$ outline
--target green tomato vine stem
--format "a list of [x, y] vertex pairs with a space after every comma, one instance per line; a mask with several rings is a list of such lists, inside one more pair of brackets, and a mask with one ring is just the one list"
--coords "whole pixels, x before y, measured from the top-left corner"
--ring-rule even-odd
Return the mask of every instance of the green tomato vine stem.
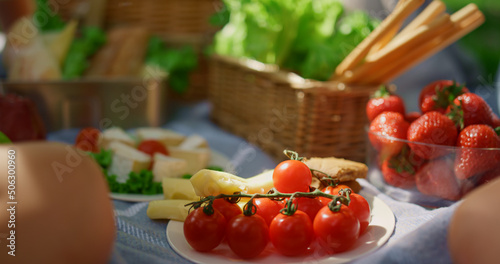
[[204, 212], [209, 215], [213, 214], [212, 202], [216, 199], [220, 199], [222, 198], [230, 200], [232, 202], [237, 202], [239, 198], [245, 197], [250, 199], [243, 208], [243, 214], [247, 215], [247, 216], [255, 214], [257, 209], [253, 202], [254, 198], [267, 198], [271, 199], [276, 198], [290, 198], [287, 202], [287, 204], [282, 211], [283, 214], [292, 215], [297, 209], [293, 201], [295, 198], [304, 197], [312, 198], [319, 197], [325, 197], [333, 200], [327, 205], [333, 213], [339, 211], [342, 204], [348, 206], [350, 202], [349, 193], [350, 195], [350, 190], [344, 191], [342, 195], [333, 195], [322, 192], [317, 189], [311, 192], [282, 193], [273, 188], [266, 194], [248, 194], [244, 193], [226, 194], [220, 194], [216, 196], [209, 196], [202, 198], [198, 201], [192, 202], [185, 205], [196, 209], [204, 205]]

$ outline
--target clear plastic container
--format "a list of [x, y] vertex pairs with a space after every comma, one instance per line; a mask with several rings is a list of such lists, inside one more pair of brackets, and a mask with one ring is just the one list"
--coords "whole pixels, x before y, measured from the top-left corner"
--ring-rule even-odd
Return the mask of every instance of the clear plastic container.
[[[464, 148], [412, 142], [391, 137], [383, 136], [368, 131], [369, 145], [367, 153], [367, 162], [369, 166], [368, 180], [383, 192], [396, 200], [414, 203], [424, 206], [431, 207], [448, 206], [459, 200], [466, 194], [478, 186], [488, 182], [494, 178], [500, 176], [500, 149], [486, 149]], [[372, 141], [384, 141], [383, 147], [374, 148]], [[422, 158], [422, 156], [436, 156], [429, 159]]]

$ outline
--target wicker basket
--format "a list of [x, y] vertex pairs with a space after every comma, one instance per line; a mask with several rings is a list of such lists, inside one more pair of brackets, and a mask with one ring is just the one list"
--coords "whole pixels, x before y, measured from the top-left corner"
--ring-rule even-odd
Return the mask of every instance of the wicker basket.
[[[219, 29], [209, 24], [209, 18], [223, 6], [221, 0], [107, 0], [104, 12], [103, 25], [106, 29], [116, 26], [131, 24], [144, 26], [150, 30], [152, 34], [157, 35], [166, 41], [168, 45], [176, 47], [188, 44], [194, 46], [199, 55], [199, 61], [197, 69], [190, 75], [190, 86], [185, 94], [172, 94], [173, 99], [189, 100], [187, 101], [205, 99], [208, 97], [208, 89], [206, 84], [208, 79], [208, 64], [206, 56], [203, 54], [203, 50], [212, 40], [213, 35]], [[76, 14], [79, 7], [84, 7], [91, 0], [72, 0], [58, 5], [58, 13], [66, 20]]]
[[283, 154], [284, 149], [296, 150], [301, 156], [312, 157], [322, 157], [335, 156], [357, 161], [365, 161], [367, 144], [365, 130], [368, 121], [365, 112], [365, 107], [370, 95], [378, 88], [374, 86], [366, 87], [347, 87], [343, 84], [306, 80], [292, 73], [279, 70], [271, 65], [265, 65], [252, 60], [239, 60], [225, 56], [214, 55], [211, 60], [209, 83], [209, 98], [213, 104], [212, 118], [220, 127], [245, 138], [251, 143], [256, 144], [278, 161], [286, 158]]

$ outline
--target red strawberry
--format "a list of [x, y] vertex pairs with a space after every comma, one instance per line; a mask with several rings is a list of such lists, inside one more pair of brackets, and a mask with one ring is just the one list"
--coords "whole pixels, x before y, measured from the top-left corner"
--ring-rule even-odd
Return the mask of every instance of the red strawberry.
[[[405, 145], [402, 149], [402, 151], [397, 155], [385, 160], [382, 165], [381, 169], [384, 180], [389, 184], [396, 187], [407, 189], [411, 188], [415, 186], [415, 177], [416, 169], [422, 164], [415, 164], [413, 159], [410, 158], [410, 153], [409, 147]], [[419, 160], [423, 161], [422, 159]]]
[[405, 119], [410, 123], [411, 123], [420, 117], [422, 114], [418, 112], [410, 112], [405, 115]]
[[406, 136], [409, 124], [401, 113], [395, 112], [384, 112], [379, 115], [371, 122], [369, 130], [369, 139], [373, 147], [378, 150], [383, 161], [386, 157], [392, 156], [400, 152], [405, 143], [401, 141], [388, 138], [389, 137], [401, 139], [406, 139]]
[[482, 175], [480, 175], [480, 177], [477, 183], [477, 187], [478, 186], [489, 183], [491, 181], [492, 181], [497, 178], [500, 177], [500, 164], [496, 164], [496, 166], [494, 169], [487, 172]]
[[419, 99], [419, 105], [423, 114], [430, 111], [437, 111], [444, 114], [446, 110], [450, 103], [459, 95], [470, 91], [466, 87], [457, 85], [454, 81], [448, 80], [440, 80], [429, 84], [423, 88], [420, 94]]
[[489, 170], [491, 170], [498, 166], [500, 161], [500, 150], [485, 150], [480, 148], [500, 148], [500, 138], [492, 127], [485, 125], [471, 125], [462, 130], [459, 135], [457, 141], [457, 146], [462, 148], [457, 151], [457, 155], [455, 161], [455, 174], [458, 179], [467, 179], [476, 174], [483, 173]]
[[45, 126], [35, 104], [31, 99], [13, 94], [8, 94], [4, 96], [0, 94], [0, 130], [13, 142], [35, 140], [42, 140], [46, 138], [46, 131]]
[[454, 146], [457, 138], [457, 130], [454, 123], [445, 115], [435, 111], [431, 111], [424, 114], [419, 118], [409, 125], [407, 137], [410, 142], [416, 142], [414, 143], [408, 143], [413, 152], [424, 159], [430, 159], [442, 156], [448, 154], [449, 150], [442, 146]]
[[367, 116], [370, 122], [374, 120], [376, 116], [377, 116], [383, 112], [387, 111], [398, 112], [404, 115], [405, 113], [405, 106], [403, 100], [399, 96], [391, 94], [389, 92], [385, 86], [381, 86], [380, 88], [368, 102], [366, 106], [366, 110]]
[[462, 128], [475, 124], [485, 124], [494, 127], [498, 121], [498, 117], [493, 111], [489, 105], [480, 96], [473, 93], [466, 93], [457, 97], [453, 102], [453, 104], [448, 107], [447, 112], [454, 121]]
[[457, 200], [461, 198], [461, 187], [453, 172], [453, 160], [449, 158], [441, 158], [430, 161], [417, 171], [416, 178], [416, 184], [417, 188], [421, 193], [449, 200]]

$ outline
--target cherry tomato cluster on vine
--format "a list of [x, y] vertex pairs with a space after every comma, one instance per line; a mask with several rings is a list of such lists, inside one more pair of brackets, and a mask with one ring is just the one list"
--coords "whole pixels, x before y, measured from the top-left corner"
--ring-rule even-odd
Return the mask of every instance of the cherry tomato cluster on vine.
[[[243, 259], [249, 259], [259, 256], [270, 243], [278, 253], [287, 256], [293, 256], [306, 255], [315, 239], [327, 253], [333, 254], [343, 252], [350, 249], [357, 240], [360, 235], [364, 233], [369, 223], [370, 209], [367, 201], [361, 196], [353, 193], [349, 196], [351, 200], [348, 206], [338, 203], [338, 211], [333, 210], [327, 205], [322, 205], [318, 198], [301, 197], [295, 198], [290, 202], [286, 199], [282, 201], [278, 201], [267, 198], [259, 198], [252, 202], [255, 206], [252, 214], [243, 213], [239, 206], [224, 199], [215, 199], [211, 206], [206, 205], [193, 210], [187, 217], [184, 223], [184, 233], [187, 241], [193, 249], [202, 252], [211, 251], [222, 243], [226, 243], [234, 254]], [[296, 208], [290, 213], [284, 207], [284, 202]]]
[[[350, 202], [346, 205], [321, 196], [302, 196], [277, 200], [268, 197], [258, 198], [253, 198], [246, 204], [252, 208], [242, 211], [239, 206], [224, 199], [214, 199], [213, 203], [197, 208], [188, 215], [184, 223], [184, 232], [186, 240], [195, 250], [203, 252], [211, 251], [225, 241], [233, 253], [244, 260], [259, 256], [270, 243], [278, 253], [287, 256], [294, 256], [305, 255], [311, 252], [311, 245], [316, 240], [323, 249], [330, 254], [340, 253], [350, 249], [361, 235], [366, 231], [370, 220], [370, 208], [368, 202], [359, 194], [351, 193], [347, 186], [343, 185], [336, 188], [330, 186], [323, 189], [323, 192], [332, 195], [344, 195]], [[312, 181], [312, 173], [305, 163], [298, 160], [288, 160], [279, 164], [274, 170], [273, 181], [276, 190], [281, 193], [288, 194], [309, 192], [309, 187]]]

